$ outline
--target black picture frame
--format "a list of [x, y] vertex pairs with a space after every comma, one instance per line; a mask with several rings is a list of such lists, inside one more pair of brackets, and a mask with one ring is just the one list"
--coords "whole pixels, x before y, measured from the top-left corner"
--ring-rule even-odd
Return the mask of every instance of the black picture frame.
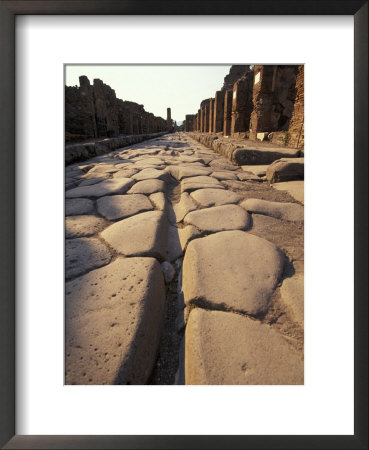
[[[0, 148], [1, 152], [0, 177], [0, 296], [0, 445], [7, 449], [158, 449], [244, 449], [368, 449], [368, 129], [368, 2], [363, 0], [230, 0], [226, 1], [212, 0], [176, 2], [169, 0], [46, 0], [39, 1], [0, 0]], [[195, 15], [199, 14], [214, 15], [342, 15], [354, 15], [355, 68], [354, 112], [355, 116], [354, 129], [355, 230], [354, 253], [355, 270], [354, 285], [355, 330], [354, 369], [354, 435], [332, 436], [138, 436], [131, 435], [117, 436], [15, 436], [15, 298], [16, 290], [15, 267], [15, 161], [15, 16], [21, 14], [80, 14], [85, 15], [98, 14]]]

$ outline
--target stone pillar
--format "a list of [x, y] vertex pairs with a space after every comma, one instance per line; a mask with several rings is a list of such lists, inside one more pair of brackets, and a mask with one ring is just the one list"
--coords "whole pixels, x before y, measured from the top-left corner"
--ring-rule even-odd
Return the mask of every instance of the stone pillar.
[[209, 124], [210, 118], [209, 120], [210, 114], [210, 99], [208, 99], [204, 101], [205, 110], [204, 117], [204, 132], [207, 133], [209, 132]]
[[224, 119], [223, 132], [224, 136], [230, 136], [231, 134], [231, 128], [232, 108], [232, 101], [233, 91], [228, 89], [225, 93], [224, 104]]
[[291, 147], [303, 149], [304, 147], [304, 65], [298, 66], [298, 70], [296, 82], [296, 94], [293, 112], [289, 127], [288, 134], [288, 146]]
[[94, 137], [98, 137], [96, 121], [96, 114], [94, 102], [92, 88], [89, 80], [87, 76], [79, 76], [80, 92], [82, 98], [83, 98], [85, 105], [85, 109], [88, 114], [90, 114], [92, 125], [92, 129]]
[[167, 108], [167, 124], [168, 130], [171, 130], [172, 126], [171, 113], [171, 108]]
[[270, 66], [254, 65], [253, 108], [250, 121], [250, 139], [255, 140], [258, 132], [264, 132], [273, 131], [273, 127], [271, 125], [273, 102], [273, 92], [278, 66]]
[[200, 112], [201, 110], [200, 126], [200, 132], [203, 133], [204, 131], [204, 124], [205, 108], [203, 107], [202, 106]]
[[223, 91], [217, 91], [215, 95], [214, 106], [213, 128], [213, 132], [216, 133], [221, 132], [223, 131], [224, 113], [224, 104], [225, 92]]
[[201, 131], [201, 109], [199, 109], [197, 115], [197, 122], [196, 131]]
[[210, 98], [209, 101], [209, 133], [211, 133], [213, 132], [213, 128], [214, 112], [214, 98]]
[[252, 98], [253, 92], [253, 72], [249, 72], [236, 81], [233, 87], [232, 110], [231, 130], [231, 134], [248, 131], [249, 129], [250, 119], [253, 108]]

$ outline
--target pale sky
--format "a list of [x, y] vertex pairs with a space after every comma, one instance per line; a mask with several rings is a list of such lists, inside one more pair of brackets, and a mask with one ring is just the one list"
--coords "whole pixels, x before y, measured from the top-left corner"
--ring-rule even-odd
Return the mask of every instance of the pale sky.
[[229, 73], [230, 65], [66, 65], [66, 86], [79, 86], [79, 76], [86, 75], [92, 84], [94, 78], [98, 78], [115, 90], [117, 97], [144, 105], [145, 110], [166, 119], [166, 109], [170, 106], [172, 113], [172, 119], [180, 123], [185, 119], [185, 114], [196, 114], [201, 101], [207, 98], [214, 97], [216, 91], [221, 89], [225, 76]]

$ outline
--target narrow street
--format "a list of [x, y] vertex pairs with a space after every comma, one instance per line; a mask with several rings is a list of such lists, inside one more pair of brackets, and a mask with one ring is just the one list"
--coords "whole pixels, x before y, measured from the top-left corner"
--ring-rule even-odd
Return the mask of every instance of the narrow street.
[[66, 167], [65, 237], [66, 313], [65, 384], [304, 384], [303, 346], [304, 256], [304, 206], [286, 191], [273, 188], [265, 179], [266, 166], [239, 166], [184, 133], [175, 132]]

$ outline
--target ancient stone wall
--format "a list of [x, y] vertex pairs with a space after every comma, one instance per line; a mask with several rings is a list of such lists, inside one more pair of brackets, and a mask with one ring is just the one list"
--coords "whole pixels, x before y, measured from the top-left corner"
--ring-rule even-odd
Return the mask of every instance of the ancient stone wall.
[[301, 65], [298, 67], [298, 71], [296, 83], [296, 96], [292, 116], [289, 127], [288, 134], [288, 146], [296, 148], [304, 148], [304, 67], [305, 66]]
[[117, 98], [114, 90], [99, 79], [95, 79], [92, 86], [86, 76], [80, 76], [80, 87], [65, 87], [65, 136], [66, 142], [73, 142], [85, 140], [90, 138], [111, 137], [115, 137], [124, 134], [139, 134], [160, 132], [168, 130], [167, 121], [163, 119], [145, 111], [144, 106], [134, 102], [126, 101]]
[[221, 133], [225, 136], [241, 138], [268, 140], [269, 136], [271, 141], [279, 145], [297, 148], [303, 148], [304, 142], [304, 83], [303, 66], [291, 65], [236, 65], [231, 67], [229, 74], [225, 77], [223, 87], [215, 93], [215, 98], [203, 100], [198, 111], [198, 119], [191, 130], [203, 133]]
[[231, 133], [231, 134], [248, 131], [249, 127], [250, 119], [253, 108], [252, 95], [253, 97], [253, 90], [254, 72], [249, 71], [236, 81], [233, 86], [232, 103]]

